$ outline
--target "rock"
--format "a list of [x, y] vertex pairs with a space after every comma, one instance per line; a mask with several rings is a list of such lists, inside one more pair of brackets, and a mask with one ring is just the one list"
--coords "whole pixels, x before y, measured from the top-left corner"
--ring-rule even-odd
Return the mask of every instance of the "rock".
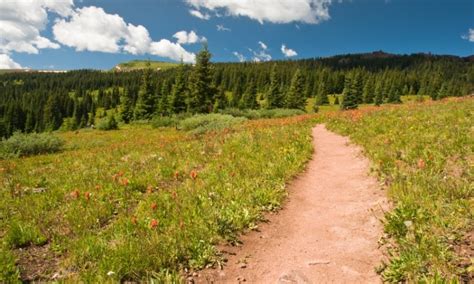
[[242, 263], [238, 266], [242, 269], [243, 269], [247, 267], [248, 266], [244, 263]]

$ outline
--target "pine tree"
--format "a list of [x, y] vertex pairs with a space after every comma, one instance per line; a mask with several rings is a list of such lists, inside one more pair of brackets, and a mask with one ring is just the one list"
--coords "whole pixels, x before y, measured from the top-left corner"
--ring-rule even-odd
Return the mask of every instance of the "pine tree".
[[374, 99], [374, 90], [373, 79], [371, 78], [366, 81], [366, 82], [363, 89], [363, 103], [368, 104], [373, 103]]
[[239, 108], [244, 109], [255, 109], [257, 106], [257, 102], [256, 97], [257, 91], [256, 86], [253, 80], [248, 84], [248, 86], [241, 99], [239, 103]]
[[186, 111], [186, 105], [185, 101], [187, 89], [186, 85], [185, 70], [186, 67], [182, 61], [181, 62], [172, 89], [171, 94], [169, 98], [170, 111], [173, 113], [180, 113]]
[[152, 75], [152, 71], [150, 67], [150, 62], [148, 62], [141, 79], [141, 83], [139, 91], [137, 100], [134, 111], [134, 120], [146, 119], [150, 119], [152, 117], [155, 107], [154, 97], [153, 92]]
[[387, 102], [390, 103], [401, 103], [401, 95], [399, 86], [395, 83], [392, 83], [391, 85], [387, 99]]
[[121, 99], [120, 112], [120, 116], [123, 122], [128, 123], [133, 119], [133, 103], [131, 98], [130, 97], [130, 92], [128, 89], [122, 94]]
[[343, 110], [355, 109], [358, 107], [357, 100], [358, 100], [357, 95], [358, 90], [357, 89], [357, 78], [351, 78], [351, 76], [347, 76], [345, 80], [342, 103], [340, 104], [340, 108]]
[[319, 106], [321, 105], [325, 105], [329, 104], [328, 94], [329, 92], [327, 88], [327, 84], [323, 81], [319, 84], [318, 89], [318, 91], [316, 97], [315, 104]]
[[227, 103], [226, 103], [227, 101], [225, 93], [225, 90], [222, 86], [218, 88], [218, 91], [215, 97], [215, 100], [213, 106], [213, 112], [217, 113], [218, 111], [223, 109], [226, 107]]
[[213, 104], [216, 91], [212, 84], [212, 74], [210, 58], [211, 58], [211, 54], [208, 49], [206, 43], [203, 48], [196, 56], [196, 64], [192, 72], [190, 79], [190, 89], [187, 101], [187, 107], [189, 112], [194, 113], [202, 113], [211, 112], [213, 108]]
[[304, 94], [304, 79], [301, 73], [300, 69], [297, 69], [292, 78], [290, 88], [287, 94], [286, 99], [286, 105], [284, 105], [288, 108], [299, 109], [304, 109], [306, 100]]
[[375, 91], [374, 101], [374, 105], [379, 106], [383, 103], [383, 85], [381, 81], [382, 80], [378, 80], [376, 84]]
[[265, 107], [268, 109], [272, 109], [277, 107], [279, 102], [278, 101], [280, 97], [280, 84], [277, 72], [277, 68], [276, 64], [274, 64], [271, 71], [270, 80], [270, 86], [267, 92], [265, 97], [266, 101]]
[[334, 105], [339, 105], [340, 104], [339, 99], [340, 98], [336, 95], [333, 97], [335, 97], [334, 101]]
[[51, 95], [49, 96], [45, 106], [43, 119], [44, 121], [46, 130], [55, 130], [57, 129], [61, 126], [62, 120], [61, 110], [60, 109], [58, 96], [55, 94], [56, 95]]

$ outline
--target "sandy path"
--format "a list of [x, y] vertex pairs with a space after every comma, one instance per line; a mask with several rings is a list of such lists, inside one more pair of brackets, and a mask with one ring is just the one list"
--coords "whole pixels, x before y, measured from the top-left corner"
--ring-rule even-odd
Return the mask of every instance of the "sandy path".
[[382, 228], [378, 218], [382, 216], [381, 207], [385, 208], [387, 203], [383, 191], [380, 190], [376, 179], [368, 175], [369, 161], [361, 155], [359, 148], [349, 143], [348, 139], [328, 131], [321, 124], [313, 129], [313, 141], [315, 152], [305, 171], [289, 185], [289, 197], [282, 211], [268, 216], [269, 222], [259, 225], [260, 230], [242, 236], [243, 247], [224, 247], [229, 261], [223, 270], [205, 271], [193, 280], [199, 283], [236, 283], [244, 281], [248, 283], [380, 283], [380, 278], [374, 271], [374, 267], [380, 264], [383, 255], [378, 248], [378, 240], [382, 233]]

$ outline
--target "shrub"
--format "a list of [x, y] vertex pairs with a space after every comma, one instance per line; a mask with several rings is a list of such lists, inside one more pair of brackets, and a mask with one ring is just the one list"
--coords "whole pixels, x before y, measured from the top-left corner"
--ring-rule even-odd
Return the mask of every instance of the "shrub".
[[0, 142], [0, 158], [4, 159], [9, 158], [49, 153], [57, 152], [61, 150], [65, 142], [60, 138], [50, 133], [40, 133], [24, 134], [20, 132], [16, 132], [8, 139]]
[[221, 114], [226, 114], [231, 115], [235, 117], [245, 117], [249, 119], [275, 118], [281, 118], [298, 115], [304, 114], [305, 112], [299, 109], [267, 109], [251, 110], [253, 109], [247, 110], [243, 110], [232, 108], [229, 109], [221, 110]]
[[178, 127], [183, 130], [190, 131], [195, 134], [199, 134], [202, 133], [231, 127], [236, 124], [241, 123], [247, 120], [246, 118], [242, 117], [234, 117], [230, 115], [216, 114], [208, 114], [204, 115], [196, 115], [192, 117], [183, 120], [179, 122]]
[[97, 125], [97, 128], [100, 130], [105, 130], [103, 131], [112, 130], [117, 130], [118, 128], [118, 124], [113, 115], [112, 115], [105, 118], [101, 119]]
[[176, 127], [179, 121], [176, 117], [163, 116], [157, 116], [152, 119], [151, 124], [153, 128], [168, 127]]

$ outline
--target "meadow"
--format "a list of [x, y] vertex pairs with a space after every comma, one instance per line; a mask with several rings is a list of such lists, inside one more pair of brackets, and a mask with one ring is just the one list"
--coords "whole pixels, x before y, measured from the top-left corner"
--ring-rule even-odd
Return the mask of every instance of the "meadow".
[[0, 161], [0, 234], [2, 241], [0, 256], [0, 282], [12, 282], [26, 280], [108, 281], [158, 279], [162, 281], [177, 281], [183, 269], [198, 269], [219, 260], [214, 245], [221, 242], [235, 242], [237, 233], [247, 228], [255, 228], [264, 211], [277, 209], [285, 195], [285, 184], [294, 175], [300, 172], [311, 155], [310, 116], [299, 116], [291, 118], [251, 121], [221, 130], [198, 135], [169, 128], [154, 129], [147, 125], [132, 125], [113, 131], [83, 130], [58, 134], [66, 143], [62, 152]]
[[393, 203], [393, 208], [388, 212], [383, 220], [386, 234], [384, 241], [388, 249], [389, 261], [378, 268], [386, 282], [426, 282], [443, 283], [443, 281], [466, 282], [473, 278], [472, 247], [474, 180], [473, 164], [474, 160], [474, 98], [466, 98], [397, 106], [388, 106], [384, 108], [368, 107], [358, 110], [341, 113], [330, 113], [326, 118], [328, 128], [338, 133], [350, 136], [351, 140], [364, 148], [366, 154], [371, 160], [373, 173], [377, 175]]
[[[228, 113], [221, 121], [218, 115], [195, 117], [171, 127], [154, 128], [147, 124], [121, 125], [120, 130], [106, 131], [85, 129], [74, 132], [54, 132], [66, 142], [61, 152], [0, 160], [0, 238], [0, 282], [17, 282], [21, 280], [57, 280], [94, 282], [156, 280], [160, 282], [180, 282], [185, 272], [225, 262], [216, 249], [217, 243], [238, 243], [238, 233], [257, 228], [266, 211], [277, 210], [286, 196], [285, 185], [293, 176], [302, 171], [312, 152], [310, 129], [317, 123], [324, 122], [330, 130], [349, 136], [354, 143], [361, 145], [372, 162], [372, 174], [377, 176], [392, 202], [392, 206], [383, 219], [385, 234], [381, 241], [389, 258], [377, 268], [385, 282], [419, 282], [468, 281], [472, 275], [471, 251], [473, 220], [473, 120], [474, 98], [466, 97], [377, 107], [364, 105], [358, 110], [340, 112], [334, 105], [323, 107], [318, 114], [306, 114], [285, 118], [253, 119], [254, 113], [239, 113], [249, 118], [233, 118]], [[203, 121], [211, 122], [210, 128], [200, 129]]]

